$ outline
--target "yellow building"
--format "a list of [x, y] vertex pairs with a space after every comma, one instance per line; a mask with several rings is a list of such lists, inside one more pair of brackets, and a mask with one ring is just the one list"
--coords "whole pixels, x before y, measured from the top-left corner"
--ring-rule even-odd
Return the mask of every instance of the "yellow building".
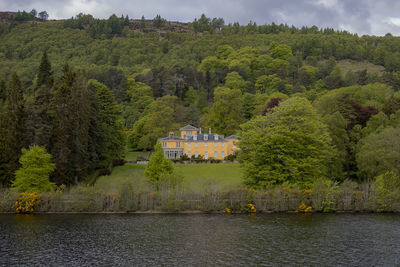
[[190, 159], [192, 156], [197, 157], [201, 156], [205, 159], [223, 159], [227, 156], [235, 153], [238, 148], [236, 147], [237, 137], [233, 135], [225, 138], [224, 135], [220, 135], [211, 132], [211, 128], [207, 133], [202, 133], [201, 129], [188, 125], [180, 129], [180, 136], [175, 136], [173, 132], [170, 133], [168, 137], [158, 139], [164, 150], [165, 157], [171, 159], [178, 159], [186, 154]]

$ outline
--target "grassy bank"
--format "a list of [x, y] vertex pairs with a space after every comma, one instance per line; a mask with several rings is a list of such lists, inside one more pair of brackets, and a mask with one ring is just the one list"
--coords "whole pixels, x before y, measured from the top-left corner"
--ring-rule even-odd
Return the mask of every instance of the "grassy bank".
[[247, 189], [241, 184], [242, 176], [239, 164], [175, 164], [176, 169], [181, 179], [175, 186], [167, 183], [160, 186], [160, 190], [156, 192], [151, 184], [147, 182], [143, 173], [146, 166], [132, 164], [116, 167], [111, 175], [100, 177], [94, 186], [79, 185], [66, 189], [62, 189], [55, 192], [24, 196], [25, 200], [15, 191], [6, 189], [0, 192], [0, 212], [16, 212], [16, 202], [19, 207], [30, 204], [29, 208], [37, 212], [116, 212], [139, 211], [223, 211], [227, 209], [233, 212], [250, 212], [249, 204], [253, 204], [256, 212], [340, 212], [344, 211], [357, 212], [400, 212], [400, 195], [396, 189], [390, 190], [382, 190], [378, 184], [372, 182], [360, 184], [350, 181], [339, 184], [324, 180], [317, 180], [311, 189], [304, 190], [292, 185], [281, 185], [272, 187], [266, 190], [257, 190]]
[[[158, 192], [150, 191], [138, 191], [131, 183], [120, 188], [118, 193], [107, 193], [98, 187], [77, 186], [67, 190], [40, 194], [33, 203], [32, 209], [36, 212], [118, 212], [151, 211], [205, 211], [203, 212], [229, 210], [233, 212], [250, 212], [249, 204], [253, 204], [256, 212], [386, 212], [400, 212], [400, 198], [398, 193], [382, 195], [377, 186], [373, 183], [359, 184], [347, 181], [338, 186], [329, 186], [322, 182], [317, 182], [312, 189], [304, 190], [300, 189], [295, 186], [276, 186], [266, 190], [252, 190], [241, 188], [234, 189], [227, 191], [189, 192], [184, 190], [180, 185], [175, 188], [164, 188]], [[15, 203], [19, 193], [8, 190], [0, 192], [0, 212], [16, 212]]]

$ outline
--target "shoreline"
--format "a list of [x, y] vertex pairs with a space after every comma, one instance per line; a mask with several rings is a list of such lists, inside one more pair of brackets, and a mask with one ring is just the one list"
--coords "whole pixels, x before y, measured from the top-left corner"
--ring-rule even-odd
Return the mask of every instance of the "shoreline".
[[63, 215], [68, 214], [72, 215], [81, 214], [92, 215], [111, 214], [109, 215], [118, 214], [126, 214], [149, 215], [165, 215], [180, 214], [184, 215], [207, 214], [243, 215], [248, 214], [246, 215], [278, 214], [297, 214], [301, 215], [322, 214], [400, 214], [400, 212], [390, 211], [341, 211], [323, 212], [317, 211], [309, 212], [287, 211], [265, 211], [253, 213], [245, 212], [234, 212], [228, 213], [225, 211], [209, 211], [193, 210], [173, 211], [151, 210], [146, 211], [96, 211], [92, 212], [88, 211], [81, 212], [77, 211], [63, 211], [57, 212], [53, 211], [45, 212], [42, 211], [30, 213], [0, 212], [0, 215]]

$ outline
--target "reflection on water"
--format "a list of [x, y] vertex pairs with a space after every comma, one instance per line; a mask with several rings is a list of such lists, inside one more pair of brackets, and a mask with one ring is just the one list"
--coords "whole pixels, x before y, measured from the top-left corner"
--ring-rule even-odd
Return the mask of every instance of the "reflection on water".
[[400, 265], [400, 215], [380, 214], [314, 214], [310, 215], [284, 214], [255, 215], [256, 216], [236, 215], [42, 215], [0, 215], [0, 265], [72, 265], [77, 266], [100, 265], [194, 265], [198, 266], [211, 265], [290, 265], [343, 266]]

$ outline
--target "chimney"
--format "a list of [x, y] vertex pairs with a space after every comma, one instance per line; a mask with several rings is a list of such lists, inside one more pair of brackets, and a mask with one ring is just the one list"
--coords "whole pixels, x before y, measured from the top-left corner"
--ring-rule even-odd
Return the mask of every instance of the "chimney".
[[169, 132], [169, 138], [175, 137], [174, 136], [174, 132]]
[[211, 128], [209, 128], [209, 134], [211, 134]]
[[201, 126], [199, 129], [199, 132], [201, 135], [202, 131]]

